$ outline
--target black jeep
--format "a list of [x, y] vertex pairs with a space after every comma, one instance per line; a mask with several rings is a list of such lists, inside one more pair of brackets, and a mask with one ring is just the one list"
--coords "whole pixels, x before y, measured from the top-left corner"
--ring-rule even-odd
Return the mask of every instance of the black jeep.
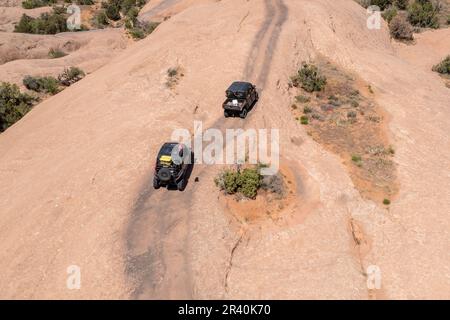
[[175, 186], [178, 190], [183, 191], [187, 185], [190, 174], [192, 172], [193, 154], [185, 145], [174, 142], [166, 143], [161, 147], [156, 160], [155, 171], [153, 181], [153, 188], [158, 189], [162, 186], [167, 187], [171, 187]]
[[252, 108], [259, 98], [258, 93], [255, 86], [250, 83], [246, 82], [235, 82], [226, 90], [226, 94], [227, 100], [223, 103], [224, 115], [225, 117], [234, 116], [238, 116], [244, 119]]

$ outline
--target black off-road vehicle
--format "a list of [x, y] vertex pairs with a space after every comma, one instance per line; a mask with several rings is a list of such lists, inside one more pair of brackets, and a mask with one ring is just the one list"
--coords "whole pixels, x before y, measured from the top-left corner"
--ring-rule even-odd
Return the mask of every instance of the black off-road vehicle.
[[250, 83], [246, 82], [235, 82], [226, 90], [226, 94], [227, 100], [223, 103], [224, 115], [225, 117], [234, 116], [238, 116], [244, 119], [252, 108], [259, 98], [258, 93], [255, 86]]
[[174, 142], [166, 143], [161, 147], [156, 160], [155, 171], [153, 181], [153, 186], [156, 190], [163, 186], [166, 187], [176, 187], [178, 190], [183, 191], [187, 184], [193, 165], [192, 158], [192, 153], [185, 145]]

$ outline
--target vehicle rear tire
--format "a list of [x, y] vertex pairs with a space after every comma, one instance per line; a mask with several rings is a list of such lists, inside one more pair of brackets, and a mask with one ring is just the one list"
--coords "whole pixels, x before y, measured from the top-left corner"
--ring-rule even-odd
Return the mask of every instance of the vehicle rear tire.
[[153, 179], [153, 185], [154, 189], [158, 189], [162, 186], [161, 185], [159, 181], [155, 176]]
[[240, 118], [245, 119], [247, 116], [247, 109], [244, 108], [240, 114], [239, 113]]
[[255, 101], [256, 103], [259, 99], [259, 95], [256, 91]]
[[158, 173], [157, 176], [157, 178], [161, 181], [166, 183], [170, 181], [171, 177], [171, 171], [167, 168], [161, 168]]
[[224, 117], [227, 118], [230, 116], [228, 112], [228, 111], [225, 110], [224, 113]]

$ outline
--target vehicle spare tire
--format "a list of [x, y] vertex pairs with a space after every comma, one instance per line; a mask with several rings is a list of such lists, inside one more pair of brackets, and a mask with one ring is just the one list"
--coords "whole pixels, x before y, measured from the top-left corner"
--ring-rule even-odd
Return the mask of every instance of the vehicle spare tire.
[[157, 175], [160, 180], [164, 182], [168, 182], [171, 178], [171, 173], [169, 169], [167, 168], [161, 168], [158, 173]]

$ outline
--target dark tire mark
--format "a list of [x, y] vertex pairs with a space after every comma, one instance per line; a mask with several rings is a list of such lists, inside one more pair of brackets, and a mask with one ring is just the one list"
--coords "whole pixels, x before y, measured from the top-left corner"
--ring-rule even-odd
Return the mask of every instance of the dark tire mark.
[[263, 89], [266, 84], [268, 76], [270, 72], [270, 67], [278, 42], [282, 27], [288, 17], [288, 10], [283, 1], [284, 0], [277, 0], [277, 6], [279, 11], [278, 16], [268, 42], [267, 46], [264, 51], [265, 55], [259, 75], [257, 79], [257, 82]]
[[267, 32], [271, 25], [273, 18], [275, 14], [273, 5], [272, 4], [272, 0], [264, 0], [265, 2], [266, 12], [263, 24], [260, 28], [253, 41], [251, 48], [252, 48], [247, 60], [246, 66], [243, 75], [244, 79], [251, 79], [254, 73], [256, 66], [254, 62], [258, 54], [261, 50], [261, 44]]
[[[264, 21], [253, 42], [252, 47], [243, 75], [245, 79], [251, 79], [256, 81], [256, 85], [260, 88], [264, 88], [266, 84], [268, 76], [270, 73], [270, 67], [283, 25], [288, 17], [288, 9], [282, 0], [265, 0], [266, 14]], [[258, 71], [256, 68], [258, 67], [257, 60], [262, 60]], [[273, 27], [269, 35], [267, 34], [271, 27]]]

